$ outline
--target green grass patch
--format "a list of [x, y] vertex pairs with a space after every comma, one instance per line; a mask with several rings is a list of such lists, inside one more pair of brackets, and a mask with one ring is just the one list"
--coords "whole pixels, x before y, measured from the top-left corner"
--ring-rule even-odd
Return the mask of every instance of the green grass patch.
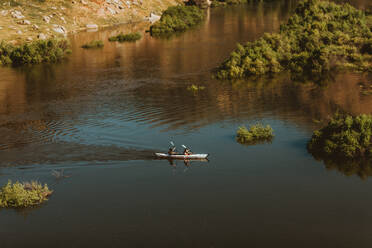
[[341, 5], [326, 1], [314, 0], [306, 0], [299, 3], [294, 13], [285, 25], [281, 25], [279, 33], [266, 34], [258, 40], [237, 46], [236, 50], [232, 52], [229, 58], [217, 69], [216, 76], [221, 79], [241, 78], [285, 71], [290, 71], [293, 76], [308, 76], [314, 80], [319, 76], [327, 73], [336, 68], [349, 69], [360, 71], [372, 71], [372, 41], [371, 22], [364, 12], [356, 9], [347, 3]]
[[104, 45], [103, 41], [99, 40], [94, 40], [90, 42], [83, 45], [82, 44], [82, 48], [88, 49], [97, 48], [102, 48]]
[[315, 156], [321, 158], [332, 158], [346, 160], [344, 159], [352, 160], [356, 159], [358, 160], [367, 158], [368, 159], [372, 159], [372, 142], [371, 138], [372, 132], [372, 115], [363, 115], [355, 116], [340, 114], [336, 114], [329, 122], [326, 126], [314, 132], [311, 139], [308, 144], [308, 150]]
[[173, 6], [164, 11], [162, 15], [160, 20], [150, 27], [150, 31], [151, 35], [160, 36], [165, 34], [166, 35], [170, 33], [179, 32], [185, 31], [191, 27], [196, 25], [200, 23], [204, 18], [204, 11], [196, 6], [184, 6], [180, 5], [178, 6]]
[[36, 181], [20, 183], [20, 182], [13, 183], [9, 180], [8, 183], [0, 189], [0, 207], [5, 208], [22, 208], [29, 207], [41, 204], [41, 203], [45, 202], [52, 193], [49, 189], [47, 185], [43, 185]]
[[36, 64], [46, 62], [56, 62], [62, 60], [67, 54], [71, 52], [69, 48], [69, 42], [65, 39], [52, 39], [48, 40], [41, 40], [35, 41], [31, 43], [26, 43], [19, 46], [16, 46], [3, 42], [0, 43], [0, 65], [5, 65], [9, 64], [13, 65]]
[[248, 129], [244, 126], [239, 127], [237, 131], [237, 135], [236, 138], [239, 143], [244, 144], [253, 144], [257, 142], [266, 141], [271, 141], [274, 136], [273, 131], [273, 130], [269, 125], [265, 126], [262, 126], [264, 125], [258, 123], [258, 124], [253, 125]]
[[115, 36], [109, 37], [109, 41], [114, 42], [114, 41], [123, 42], [133, 42], [138, 40], [142, 38], [141, 34], [137, 32], [136, 33], [132, 33], [126, 34], [120, 33], [119, 35]]
[[193, 84], [187, 87], [187, 89], [188, 91], [197, 92], [205, 89], [205, 86], [202, 86]]

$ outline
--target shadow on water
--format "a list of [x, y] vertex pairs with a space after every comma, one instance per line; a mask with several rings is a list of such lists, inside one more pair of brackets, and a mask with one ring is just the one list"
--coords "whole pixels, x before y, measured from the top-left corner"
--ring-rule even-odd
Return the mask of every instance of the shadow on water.
[[6, 150], [0, 151], [0, 158], [1, 156], [0, 166], [8, 166], [38, 164], [53, 164], [62, 163], [85, 162], [123, 161], [134, 160], [150, 160], [154, 159], [154, 151], [150, 150], [134, 149], [125, 149], [113, 145], [109, 146], [89, 145], [67, 142], [59, 142], [61, 143], [41, 144], [31, 146], [25, 146], [10, 150]]

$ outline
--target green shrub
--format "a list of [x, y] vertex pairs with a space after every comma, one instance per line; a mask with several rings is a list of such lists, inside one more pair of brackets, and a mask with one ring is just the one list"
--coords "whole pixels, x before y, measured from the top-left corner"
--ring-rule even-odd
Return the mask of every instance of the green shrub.
[[205, 86], [200, 86], [193, 84], [187, 87], [188, 92], [189, 91], [196, 92], [202, 90], [206, 89], [205, 88]]
[[195, 6], [173, 6], [165, 10], [162, 15], [160, 20], [150, 27], [150, 31], [151, 35], [161, 35], [175, 32], [179, 32], [187, 30], [187, 29], [200, 23], [204, 18], [204, 14], [203, 10]]
[[110, 37], [109, 40], [109, 41], [114, 42], [112, 41], [125, 42], [133, 42], [137, 40], [141, 39], [141, 36], [142, 37], [140, 33], [136, 32], [137, 33], [132, 33], [126, 34], [120, 33], [119, 35]]
[[104, 45], [103, 41], [99, 40], [94, 40], [90, 42], [83, 45], [82, 44], [82, 48], [88, 49], [95, 48], [102, 48]]
[[229, 5], [239, 4], [243, 3], [247, 3], [247, 0], [213, 0], [211, 3], [211, 7], [217, 7]]
[[308, 144], [308, 149], [314, 156], [322, 158], [334, 158], [343, 160], [347, 159], [354, 160], [352, 159], [372, 158], [372, 142], [371, 138], [372, 132], [372, 115], [365, 115], [353, 116], [340, 114], [336, 114], [329, 122], [326, 126], [314, 132], [311, 139]]
[[261, 124], [256, 124], [251, 126], [249, 130], [244, 126], [239, 127], [238, 131], [237, 129], [237, 136], [236, 138], [238, 142], [243, 144], [250, 143], [254, 143], [260, 141], [269, 141], [274, 137], [273, 130], [268, 124], [266, 127]]
[[29, 183], [27, 182], [23, 183], [17, 182], [13, 184], [10, 180], [8, 183], [0, 189], [0, 207], [5, 208], [21, 208], [28, 207], [40, 204], [47, 201], [48, 197], [52, 194], [52, 192], [45, 183], [44, 187], [38, 182], [33, 181]]
[[294, 13], [285, 25], [281, 25], [279, 33], [266, 34], [258, 40], [237, 46], [236, 50], [232, 52], [229, 58], [218, 68], [216, 76], [221, 79], [236, 78], [288, 71], [295, 75], [309, 75], [309, 76], [325, 74], [334, 68], [345, 68], [363, 71], [370, 71], [372, 67], [371, 44], [372, 34], [370, 28], [371, 24], [367, 19], [364, 12], [356, 9], [348, 4], [340, 5], [326, 1], [316, 0], [306, 0], [299, 3]]
[[0, 43], [0, 64], [4, 65], [9, 64], [17, 65], [28, 64], [35, 64], [45, 62], [56, 62], [64, 58], [69, 52], [69, 44], [67, 40], [63, 39], [51, 39], [49, 40], [40, 40], [18, 46], [14, 46], [3, 42]]

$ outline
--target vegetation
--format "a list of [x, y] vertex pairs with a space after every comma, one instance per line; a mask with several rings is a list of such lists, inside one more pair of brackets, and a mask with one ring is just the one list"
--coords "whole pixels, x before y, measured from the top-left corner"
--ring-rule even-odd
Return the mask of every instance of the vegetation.
[[137, 32], [136, 33], [132, 33], [126, 34], [120, 33], [119, 35], [110, 37], [109, 40], [109, 41], [114, 42], [112, 41], [125, 42], [133, 42], [138, 40], [142, 38], [141, 34]]
[[103, 41], [99, 40], [94, 40], [90, 42], [83, 45], [82, 48], [88, 49], [95, 48], [102, 48], [104, 45]]
[[26, 43], [22, 45], [18, 46], [14, 46], [10, 44], [3, 42], [0, 43], [0, 65], [4, 65], [11, 64], [15, 65], [30, 64], [35, 64], [45, 62], [56, 62], [64, 58], [67, 54], [71, 52], [68, 41], [64, 39], [51, 39], [49, 40], [40, 40], [30, 43]]
[[308, 150], [314, 155], [319, 158], [332, 158], [344, 160], [355, 160], [368, 159], [372, 158], [372, 142], [371, 138], [372, 132], [372, 115], [365, 115], [353, 116], [340, 114], [336, 114], [329, 122], [326, 126], [314, 132], [312, 137], [308, 145]]
[[5, 208], [21, 208], [28, 207], [40, 204], [47, 201], [48, 197], [52, 194], [52, 192], [45, 183], [44, 187], [38, 182], [33, 181], [29, 183], [27, 182], [23, 183], [17, 182], [13, 184], [10, 180], [8, 183], [0, 189], [0, 207]]
[[188, 85], [187, 90], [194, 92], [201, 91], [199, 90], [204, 90], [205, 88], [205, 86], [200, 86], [193, 84], [189, 86]]
[[306, 0], [299, 3], [294, 13], [285, 25], [281, 26], [279, 33], [266, 34], [256, 41], [247, 43], [243, 45], [238, 44], [237, 49], [231, 53], [230, 57], [218, 68], [216, 76], [221, 79], [236, 78], [241, 78], [254, 75], [260, 75], [285, 71], [290, 71], [293, 76], [299, 75], [312, 77], [325, 74], [335, 68], [344, 68], [362, 71], [372, 71], [372, 33], [370, 29], [371, 23], [364, 13], [348, 4], [340, 5], [326, 1], [316, 0]]
[[213, 0], [211, 4], [211, 7], [217, 7], [231, 5], [236, 4], [247, 3], [247, 0]]
[[165, 10], [162, 15], [159, 21], [150, 27], [150, 31], [151, 35], [159, 36], [160, 35], [184, 31], [191, 27], [196, 25], [201, 22], [204, 18], [204, 11], [196, 6], [173, 6]]
[[238, 131], [237, 129], [237, 140], [239, 143], [246, 144], [253, 143], [261, 141], [269, 141], [274, 137], [273, 130], [268, 124], [266, 127], [261, 124], [256, 124], [251, 126], [249, 130], [244, 126], [239, 127]]

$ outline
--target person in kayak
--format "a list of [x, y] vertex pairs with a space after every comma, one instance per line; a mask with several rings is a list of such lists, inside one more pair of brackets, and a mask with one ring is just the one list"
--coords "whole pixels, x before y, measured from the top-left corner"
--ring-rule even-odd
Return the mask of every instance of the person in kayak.
[[192, 153], [190, 149], [186, 148], [184, 149], [184, 153], [182, 154], [187, 155], [192, 155]]
[[176, 154], [176, 147], [172, 141], [170, 142], [171, 146], [169, 148], [168, 153], [169, 155], [173, 155]]

